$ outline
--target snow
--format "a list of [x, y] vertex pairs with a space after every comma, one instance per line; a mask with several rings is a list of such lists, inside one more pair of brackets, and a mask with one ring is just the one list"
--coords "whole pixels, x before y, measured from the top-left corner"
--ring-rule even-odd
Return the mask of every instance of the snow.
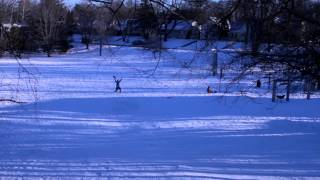
[[[0, 96], [17, 98], [28, 103], [19, 105], [2, 104], [0, 110], [0, 179], [268, 179], [320, 179], [320, 101], [317, 97], [307, 101], [302, 94], [294, 94], [292, 101], [272, 103], [266, 89], [255, 89], [253, 82], [256, 77], [252, 76], [225, 92], [230, 79], [234, 74], [233, 70], [226, 71], [226, 75], [221, 84], [221, 91], [213, 95], [206, 94], [207, 84], [218, 90], [219, 80], [211, 76], [210, 69], [211, 60], [207, 52], [195, 52], [188, 48], [170, 49], [162, 52], [159, 62], [159, 53], [141, 48], [122, 46], [105, 46], [102, 57], [98, 57], [98, 46], [92, 46], [87, 50], [78, 44], [66, 54], [56, 54], [50, 58], [40, 55], [32, 55], [19, 61], [29, 72], [17, 67], [17, 60], [7, 57], [1, 59], [2, 74]], [[121, 84], [123, 94], [114, 93], [113, 75], [124, 78]], [[171, 40], [170, 46], [180, 47], [193, 41]], [[225, 47], [229, 42], [219, 42], [220, 47]], [[242, 88], [248, 90], [245, 94], [238, 92]], [[266, 81], [262, 80], [263, 86], [266, 87]], [[220, 58], [228, 58], [220, 54]]]

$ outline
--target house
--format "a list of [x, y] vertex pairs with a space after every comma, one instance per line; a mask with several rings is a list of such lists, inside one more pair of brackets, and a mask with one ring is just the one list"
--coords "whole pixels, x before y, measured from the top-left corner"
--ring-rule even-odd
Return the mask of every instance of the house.
[[2, 27], [6, 30], [9, 31], [13, 28], [21, 28], [25, 26], [21, 24], [12, 23], [14, 24], [8, 23], [4, 23], [3, 25], [2, 23]]
[[[14, 48], [18, 51], [24, 50], [29, 48], [30, 49], [31, 45], [34, 45], [30, 42], [33, 42], [32, 39], [27, 39], [31, 37], [29, 36], [27, 36], [25, 32], [29, 30], [27, 25], [20, 23], [4, 23], [0, 24], [0, 42], [4, 48], [2, 49], [6, 50], [9, 47], [7, 43], [15, 44], [14, 45], [15, 47]], [[27, 48], [26, 44], [30, 45]]]
[[121, 21], [113, 25], [113, 30], [115, 35], [141, 35], [142, 31], [142, 27], [140, 21], [137, 19], [126, 19], [128, 20]]
[[2, 33], [6, 31], [6, 32], [10, 32], [12, 28], [16, 28], [20, 29], [28, 27], [27, 26], [27, 25], [20, 23], [3, 23], [1, 24], [0, 22], [0, 32]]
[[161, 25], [161, 34], [162, 34], [168, 38], [187, 39], [196, 39], [200, 38], [200, 33], [198, 27], [195, 26], [194, 27], [192, 22], [188, 21], [176, 20], [174, 20], [170, 22], [171, 23]]
[[21, 23], [3, 23], [1, 24], [0, 25], [0, 29], [3, 33], [5, 31], [10, 32], [12, 28], [16, 28], [20, 29], [28, 27], [26, 26], [28, 25]]
[[247, 31], [249, 31], [250, 30], [247, 25], [246, 23], [239, 21], [240, 22], [235, 22], [231, 23], [230, 28], [229, 35], [230, 39], [237, 41], [245, 41], [246, 39]]
[[3, 23], [1, 24], [0, 25], [0, 39], [3, 39], [5, 34], [5, 32], [9, 32], [13, 29], [11, 28], [17, 28], [21, 29], [27, 26], [23, 24], [12, 23], [14, 24], [8, 23]]
[[217, 18], [211, 17], [206, 23], [199, 26], [200, 32], [201, 32], [200, 39], [212, 40], [217, 38], [218, 36], [218, 28], [219, 30], [218, 25], [219, 23]]

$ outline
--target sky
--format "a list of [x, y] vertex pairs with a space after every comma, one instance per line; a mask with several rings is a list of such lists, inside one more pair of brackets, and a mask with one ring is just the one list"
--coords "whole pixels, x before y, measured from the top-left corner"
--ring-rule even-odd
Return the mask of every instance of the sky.
[[76, 4], [77, 3], [81, 2], [83, 0], [64, 0], [65, 3], [67, 3], [65, 4], [69, 6], [70, 4], [72, 6]]

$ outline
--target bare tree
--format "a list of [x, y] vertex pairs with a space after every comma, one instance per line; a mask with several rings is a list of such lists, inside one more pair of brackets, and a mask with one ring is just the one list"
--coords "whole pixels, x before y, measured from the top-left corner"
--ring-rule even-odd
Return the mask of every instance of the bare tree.
[[[0, 3], [0, 53], [5, 51], [7, 54], [16, 60], [17, 66], [18, 79], [16, 85], [13, 81], [8, 84], [1, 81], [0, 87], [11, 92], [9, 96], [0, 97], [0, 102], [7, 102], [16, 103], [20, 104], [25, 102], [19, 100], [20, 90], [25, 87], [21, 87], [21, 81], [26, 81], [26, 86], [28, 86], [35, 96], [36, 90], [37, 81], [33, 72], [29, 71], [20, 61], [22, 51], [24, 48], [26, 32], [22, 23], [22, 14], [21, 14], [19, 1], [13, 0], [2, 0]], [[6, 75], [4, 72], [1, 72], [1, 78]]]
[[1, 1], [0, 2], [0, 57], [3, 52], [4, 52], [6, 48], [5, 39], [5, 30], [3, 24], [5, 22], [9, 22], [10, 20], [10, 16], [13, 6], [15, 3], [15, 1], [14, 0], [8, 1], [10, 0], [3, 0]]
[[78, 25], [80, 31], [82, 35], [82, 43], [84, 43], [85, 44], [87, 49], [89, 49], [89, 45], [91, 42], [93, 37], [94, 29], [94, 23], [96, 19], [97, 14], [95, 5], [87, 3], [82, 3], [84, 4], [78, 4], [74, 9], [75, 19]]
[[67, 12], [66, 8], [61, 0], [40, 0], [39, 4], [38, 5], [38, 14], [37, 14], [39, 22], [38, 26], [39, 34], [41, 38], [41, 42], [44, 50], [49, 58], [51, 56], [51, 52], [55, 43], [59, 37], [58, 37], [65, 22]]
[[100, 9], [97, 9], [96, 19], [94, 23], [94, 27], [98, 34], [99, 38], [99, 47], [100, 45], [99, 55], [102, 56], [103, 41], [105, 38], [107, 34], [108, 36], [108, 31], [110, 31], [113, 24], [113, 22], [110, 16], [110, 15], [107, 10], [103, 8], [98, 8]]
[[[320, 34], [318, 33], [320, 29], [319, 12], [319, 3], [311, 1], [292, 0], [278, 1], [240, 1], [233, 5], [235, 9], [232, 16], [237, 16], [238, 19], [244, 19], [249, 26], [250, 30], [248, 34], [248, 38], [251, 45], [248, 49], [240, 54], [241, 59], [245, 58], [250, 59], [242, 68], [241, 76], [245, 76], [245, 74], [251, 74], [252, 70], [256, 68], [260, 68], [262, 73], [266, 73], [272, 71], [277, 74], [273, 76], [276, 77], [275, 81], [284, 82], [287, 84], [286, 100], [289, 100], [290, 93], [292, 88], [291, 84], [295, 82], [304, 82], [307, 84], [308, 98], [310, 97], [310, 84], [319, 80], [320, 76], [320, 48], [319, 44]], [[238, 63], [238, 61], [233, 62]]]

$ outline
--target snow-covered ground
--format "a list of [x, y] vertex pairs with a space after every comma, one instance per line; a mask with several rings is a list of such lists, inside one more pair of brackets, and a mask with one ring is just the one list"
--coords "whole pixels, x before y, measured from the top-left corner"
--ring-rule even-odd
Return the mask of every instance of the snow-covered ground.
[[[228, 93], [206, 94], [206, 88], [209, 84], [216, 90], [228, 87], [228, 78], [234, 74], [231, 70], [220, 83], [219, 79], [210, 76], [211, 57], [205, 52], [195, 52], [188, 49], [168, 49], [160, 53], [138, 48], [122, 46], [105, 46], [102, 57], [98, 57], [98, 46], [92, 46], [89, 51], [80, 46], [76, 46], [68, 53], [48, 58], [43, 55], [34, 55], [18, 61], [27, 69], [17, 67], [17, 60], [10, 58], [2, 58], [0, 62], [2, 73], [0, 97], [12, 97], [29, 103], [20, 105], [2, 104], [0, 111], [0, 179], [320, 179], [320, 99], [315, 98], [309, 101], [302, 99], [297, 94], [289, 103], [283, 102], [272, 103], [266, 88], [254, 89], [254, 78], [245, 80], [236, 87], [232, 87]], [[114, 93], [113, 75], [124, 78], [121, 84], [124, 93]], [[244, 97], [242, 89], [250, 89]], [[170, 45], [186, 43], [176, 41]], [[262, 85], [266, 87], [266, 80]]]

